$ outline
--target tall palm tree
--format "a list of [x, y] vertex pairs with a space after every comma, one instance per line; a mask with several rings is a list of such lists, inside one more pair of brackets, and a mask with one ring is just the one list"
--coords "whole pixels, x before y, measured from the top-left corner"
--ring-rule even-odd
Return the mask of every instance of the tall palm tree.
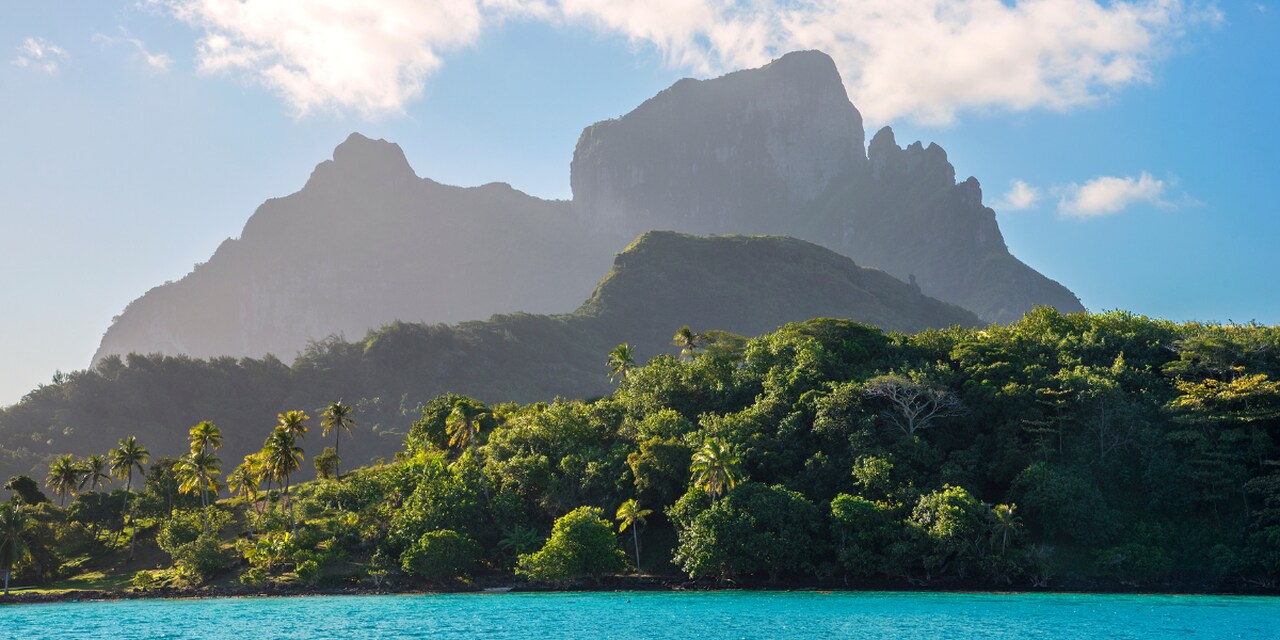
[[993, 532], [1001, 538], [1001, 556], [1005, 554], [1008, 541], [1011, 536], [1016, 534], [1022, 528], [1021, 518], [1016, 515], [1016, 505], [999, 504], [992, 508], [993, 520]]
[[287, 431], [294, 436], [295, 440], [304, 437], [309, 427], [304, 423], [311, 418], [299, 409], [278, 414], [278, 422], [276, 428]]
[[179, 483], [178, 491], [184, 494], [200, 493], [202, 507], [207, 507], [210, 503], [207, 497], [210, 490], [216, 494], [219, 486], [215, 477], [221, 473], [221, 460], [210, 452], [196, 451], [180, 458], [175, 470]]
[[355, 422], [352, 416], [354, 409], [351, 405], [344, 405], [341, 400], [329, 403], [322, 413], [322, 437], [326, 437], [332, 430], [335, 435], [335, 443], [334, 452], [338, 459], [335, 474], [338, 480], [341, 481], [340, 464], [340, 450], [339, 446], [340, 432], [345, 430], [350, 437]]
[[647, 516], [651, 514], [652, 510], [640, 508], [636, 499], [628, 499], [619, 506], [616, 513], [616, 518], [620, 523], [619, 532], [625, 531], [628, 527], [632, 528], [637, 575], [640, 571], [640, 558], [638, 538], [638, 526], [644, 524]]
[[262, 463], [269, 476], [282, 483], [285, 498], [288, 503], [291, 527], [296, 534], [296, 523], [292, 501], [290, 497], [290, 476], [300, 468], [303, 458], [303, 450], [298, 446], [295, 433], [283, 428], [276, 428], [264, 445]]
[[79, 488], [82, 490], [87, 483], [92, 491], [96, 491], [100, 485], [104, 487], [110, 482], [109, 465], [108, 460], [103, 455], [93, 454], [82, 460], [80, 464], [81, 472], [83, 477]]
[[50, 465], [46, 481], [46, 486], [60, 497], [60, 505], [65, 506], [67, 495], [75, 492], [81, 483], [81, 466], [75, 462], [70, 454], [66, 454], [55, 459]]
[[450, 437], [449, 445], [461, 450], [474, 449], [478, 444], [481, 428], [481, 421], [491, 414], [467, 402], [459, 401], [454, 403], [452, 410], [446, 418], [446, 432]]
[[198, 451], [205, 452], [212, 450], [216, 450], [222, 448], [223, 437], [218, 427], [212, 421], [203, 421], [192, 427], [189, 431], [191, 450], [194, 453]]
[[609, 353], [607, 363], [610, 381], [627, 378], [635, 366], [634, 349], [628, 344], [620, 344]]
[[690, 469], [693, 474], [693, 483], [707, 491], [714, 501], [737, 484], [739, 459], [727, 444], [719, 440], [709, 440], [693, 455]]
[[30, 556], [29, 547], [26, 538], [26, 531], [30, 523], [30, 517], [21, 507], [12, 503], [0, 503], [0, 565], [3, 569], [4, 577], [3, 594], [8, 596], [10, 576], [13, 566], [23, 559]]
[[698, 334], [694, 333], [688, 325], [684, 325], [678, 329], [673, 338], [673, 345], [681, 348], [680, 357], [683, 359], [690, 359], [695, 355], [699, 345], [699, 338]]
[[[150, 453], [138, 443], [135, 436], [119, 439], [118, 448], [109, 451], [111, 473], [117, 478], [126, 479], [126, 488], [122, 513], [122, 519], [128, 515], [129, 498], [131, 494], [132, 473], [135, 468], [141, 473], [146, 473], [143, 466], [148, 462]], [[131, 531], [129, 560], [133, 560], [136, 543], [136, 528]]]

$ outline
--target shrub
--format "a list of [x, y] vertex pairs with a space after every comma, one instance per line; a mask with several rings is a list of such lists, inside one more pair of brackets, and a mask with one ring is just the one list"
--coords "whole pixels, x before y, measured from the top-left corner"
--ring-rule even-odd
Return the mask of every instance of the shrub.
[[598, 577], [621, 570], [625, 565], [625, 554], [617, 545], [612, 525], [603, 518], [601, 509], [582, 506], [563, 516], [554, 523], [551, 536], [543, 547], [537, 553], [520, 555], [516, 571], [518, 575], [534, 580], [562, 583], [581, 577]]
[[479, 546], [469, 537], [451, 530], [440, 530], [425, 533], [402, 555], [401, 564], [404, 571], [410, 574], [431, 579], [445, 579], [468, 576], [480, 552]]

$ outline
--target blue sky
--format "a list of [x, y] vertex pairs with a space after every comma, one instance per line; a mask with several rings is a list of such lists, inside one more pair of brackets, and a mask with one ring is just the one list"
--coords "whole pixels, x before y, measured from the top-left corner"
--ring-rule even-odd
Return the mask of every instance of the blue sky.
[[568, 198], [568, 163], [582, 127], [623, 113], [683, 76], [705, 77], [764, 62], [789, 49], [819, 47], [833, 54], [870, 130], [891, 123], [901, 144], [917, 139], [941, 143], [962, 177], [976, 175], [1015, 255], [1075, 291], [1090, 310], [1121, 309], [1180, 320], [1280, 322], [1280, 207], [1271, 187], [1280, 169], [1280, 139], [1275, 106], [1280, 95], [1280, 5], [1254, 2], [1219, 3], [955, 0], [833, 2], [823, 6], [757, 1], [731, 6], [706, 0], [629, 3], [616, 0], [373, 0], [353, 4], [332, 0], [123, 0], [6, 0], [0, 7], [0, 223], [5, 231], [0, 280], [9, 303], [0, 320], [0, 404], [14, 401], [56, 370], [84, 369], [110, 319], [148, 288], [183, 276], [227, 237], [235, 237], [258, 203], [293, 192], [351, 130], [398, 142], [419, 175], [462, 186], [502, 180], [539, 197]]

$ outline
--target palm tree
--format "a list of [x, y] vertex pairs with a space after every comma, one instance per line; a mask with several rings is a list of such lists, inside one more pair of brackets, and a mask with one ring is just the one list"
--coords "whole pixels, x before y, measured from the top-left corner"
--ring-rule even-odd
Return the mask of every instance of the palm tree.
[[99, 486], [105, 487], [109, 482], [111, 478], [109, 474], [109, 463], [105, 457], [97, 454], [93, 454], [84, 459], [80, 464], [81, 472], [83, 476], [79, 488], [83, 489], [87, 483], [92, 491], [97, 490]]
[[74, 493], [81, 483], [81, 467], [75, 462], [70, 454], [66, 454], [55, 459], [50, 465], [46, 481], [46, 486], [60, 497], [60, 505], [65, 506], [67, 494]]
[[459, 401], [454, 403], [452, 410], [446, 418], [446, 432], [450, 437], [449, 445], [461, 450], [472, 449], [477, 446], [481, 428], [481, 421], [490, 414], [468, 402]]
[[683, 359], [691, 359], [696, 353], [698, 346], [699, 336], [691, 330], [689, 326], [685, 325], [678, 329], [673, 338], [673, 345], [681, 348], [680, 357]]
[[693, 474], [693, 481], [696, 486], [703, 488], [709, 493], [714, 501], [726, 491], [736, 487], [739, 461], [737, 456], [727, 444], [719, 440], [708, 440], [701, 449], [693, 455], [690, 469]]
[[640, 509], [638, 502], [634, 499], [628, 499], [619, 506], [616, 513], [616, 518], [620, 523], [619, 532], [625, 531], [629, 526], [632, 530], [636, 561], [637, 575], [640, 571], [640, 559], [637, 527], [645, 523], [645, 518], [653, 512], [648, 509]]
[[30, 517], [20, 506], [10, 503], [0, 503], [0, 565], [4, 572], [3, 594], [8, 596], [10, 576], [13, 566], [23, 559], [30, 556], [29, 548], [25, 535], [30, 522]]
[[1001, 556], [1005, 554], [1007, 543], [1011, 535], [1015, 535], [1022, 527], [1021, 518], [1015, 514], [1016, 505], [999, 504], [992, 508], [993, 520], [993, 532], [1001, 538]]
[[[122, 519], [128, 515], [129, 498], [131, 491], [132, 473], [135, 468], [141, 473], [145, 473], [143, 466], [149, 459], [149, 452], [137, 442], [136, 436], [119, 439], [118, 448], [109, 451], [111, 461], [110, 468], [115, 477], [127, 479]], [[133, 560], [136, 541], [136, 528], [131, 531], [129, 560]]]
[[609, 371], [609, 377], [611, 382], [621, 378], [626, 379], [635, 367], [634, 350], [629, 344], [620, 344], [611, 351], [608, 356], [607, 364]]
[[256, 502], [259, 492], [260, 478], [246, 456], [246, 461], [235, 468], [227, 477], [227, 482], [229, 491], [251, 503]]
[[296, 523], [293, 506], [290, 496], [290, 476], [300, 468], [303, 458], [303, 450], [298, 446], [295, 433], [285, 428], [277, 428], [269, 437], [264, 445], [262, 462], [267, 473], [273, 478], [282, 483], [285, 498], [288, 503], [292, 530], [296, 533]]
[[216, 450], [221, 448], [223, 440], [220, 430], [212, 421], [203, 421], [190, 428], [189, 432], [191, 448], [192, 452], [207, 452], [211, 449]]
[[216, 493], [219, 487], [215, 477], [221, 473], [221, 460], [210, 452], [198, 451], [182, 457], [179, 461], [175, 469], [179, 483], [178, 491], [184, 494], [200, 493], [202, 507], [208, 507], [207, 492], [212, 491]]
[[289, 432], [296, 439], [304, 437], [308, 429], [305, 422], [311, 418], [299, 409], [278, 414], [278, 420], [277, 429], [282, 429]]
[[341, 431], [345, 431], [352, 436], [352, 427], [356, 424], [351, 415], [355, 409], [350, 405], [344, 405], [340, 399], [329, 404], [322, 413], [322, 437], [326, 437], [332, 430], [335, 435], [334, 455], [338, 457], [335, 469], [335, 476], [341, 481], [339, 440]]

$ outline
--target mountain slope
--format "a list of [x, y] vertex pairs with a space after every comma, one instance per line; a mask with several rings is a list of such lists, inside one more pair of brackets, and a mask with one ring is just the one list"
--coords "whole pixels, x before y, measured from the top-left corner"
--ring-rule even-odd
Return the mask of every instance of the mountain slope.
[[[353, 343], [334, 338], [312, 344], [290, 367], [275, 358], [250, 359], [149, 356], [107, 357], [93, 369], [70, 374], [66, 381], [38, 389], [0, 415], [0, 478], [16, 472], [43, 474], [42, 466], [56, 453], [85, 454], [104, 451], [125, 435], [137, 435], [156, 456], [183, 453], [187, 428], [201, 420], [215, 420], [227, 438], [222, 460], [233, 464], [266, 436], [278, 411], [299, 408], [312, 412], [338, 397], [358, 406], [358, 436], [341, 450], [351, 463], [397, 451], [418, 405], [446, 392], [466, 393], [488, 401], [533, 401], [601, 395], [613, 388], [604, 371], [607, 352], [621, 342], [634, 344], [641, 362], [655, 354], [672, 353], [671, 336], [680, 325], [691, 324], [695, 330], [724, 329], [754, 335], [817, 316], [846, 317], [904, 330], [980, 323], [973, 314], [926, 297], [908, 285], [808, 242], [778, 237], [695, 237], [668, 232], [646, 233], [615, 258], [614, 266], [576, 313], [560, 315], [511, 314], [453, 325], [392, 323]], [[313, 455], [323, 444], [309, 439], [307, 449]]]
[[240, 238], [226, 241], [209, 261], [178, 282], [155, 288], [129, 306], [108, 330], [94, 359], [131, 353], [293, 357], [311, 340], [334, 334], [357, 336], [391, 321], [454, 322], [510, 312], [565, 313], [585, 297], [615, 251], [638, 234], [655, 229], [718, 234], [780, 234], [806, 239], [904, 280], [913, 278], [924, 293], [969, 309], [987, 321], [1010, 322], [1035, 305], [1052, 305], [1063, 311], [1083, 310], [1074, 294], [1011, 256], [975, 179], [956, 183], [952, 165], [937, 145], [898, 147], [890, 129], [880, 131], [865, 151], [862, 117], [849, 101], [833, 61], [823, 53], [791, 53], [763, 67], [708, 80], [682, 80], [621, 118], [591, 125], [582, 133], [571, 164], [572, 202], [540, 200], [501, 184], [459, 189], [416, 177], [398, 146], [352, 134], [295, 194], [266, 202], [251, 216]]

